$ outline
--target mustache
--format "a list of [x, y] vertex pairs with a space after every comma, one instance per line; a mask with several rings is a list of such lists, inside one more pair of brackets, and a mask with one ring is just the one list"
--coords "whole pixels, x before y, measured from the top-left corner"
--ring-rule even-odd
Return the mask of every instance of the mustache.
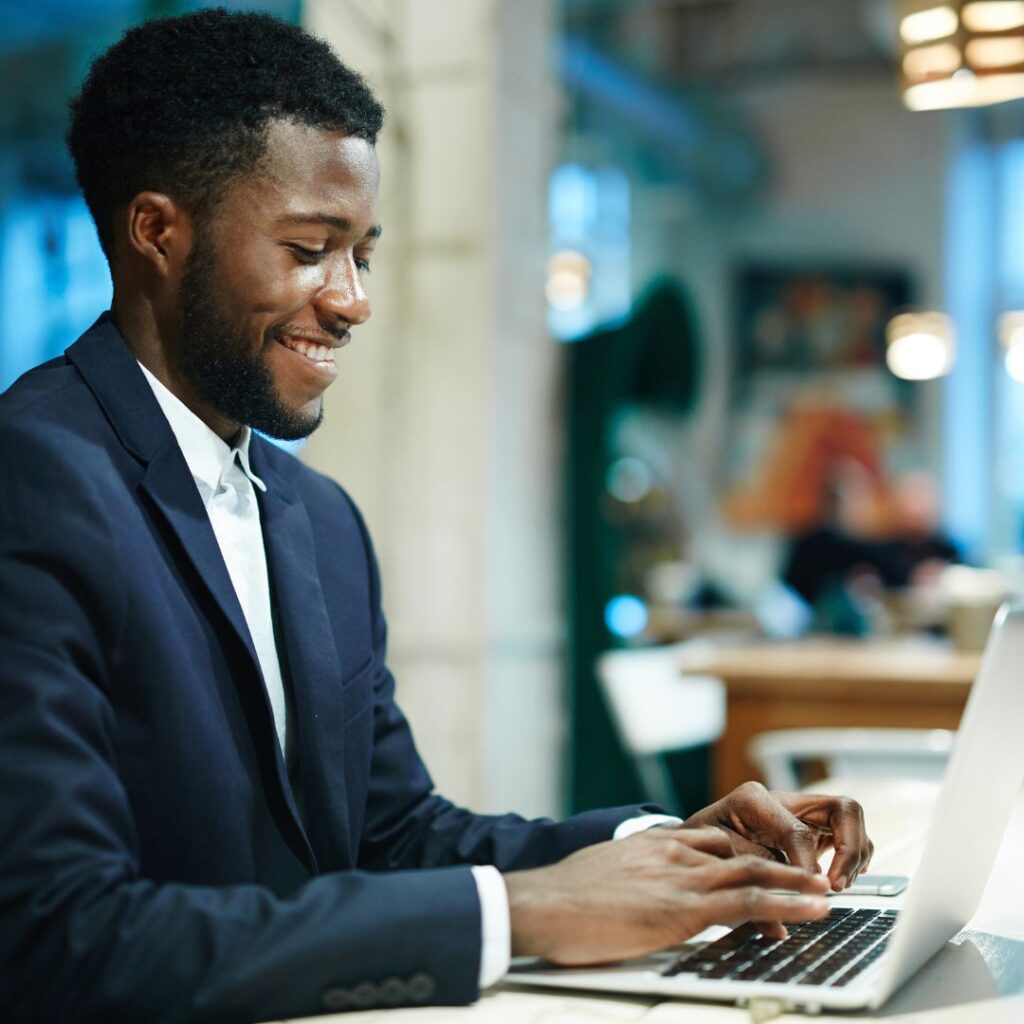
[[347, 324], [334, 327], [322, 327], [318, 330], [311, 330], [307, 327], [289, 324], [278, 327], [272, 328], [268, 333], [268, 340], [276, 340], [284, 336], [304, 339], [314, 343], [328, 344], [344, 340], [350, 331]]

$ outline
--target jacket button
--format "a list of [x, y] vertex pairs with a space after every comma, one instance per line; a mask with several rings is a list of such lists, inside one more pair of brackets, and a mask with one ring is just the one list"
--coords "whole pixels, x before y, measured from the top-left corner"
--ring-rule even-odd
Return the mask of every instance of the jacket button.
[[351, 1002], [354, 1007], [360, 1009], [365, 1009], [370, 1008], [376, 1005], [378, 996], [378, 991], [376, 985], [368, 981], [363, 981], [354, 986], [351, 993]]
[[333, 987], [324, 992], [322, 998], [322, 1004], [324, 1008], [331, 1011], [348, 1009], [352, 1003], [352, 997], [348, 989], [341, 987]]
[[408, 990], [410, 1001], [418, 1003], [426, 1003], [434, 994], [436, 990], [435, 980], [428, 974], [424, 972], [418, 972], [410, 977], [408, 983]]
[[389, 977], [382, 982], [379, 987], [379, 995], [381, 1004], [387, 1006], [399, 1006], [410, 999], [409, 986], [401, 979], [396, 977]]

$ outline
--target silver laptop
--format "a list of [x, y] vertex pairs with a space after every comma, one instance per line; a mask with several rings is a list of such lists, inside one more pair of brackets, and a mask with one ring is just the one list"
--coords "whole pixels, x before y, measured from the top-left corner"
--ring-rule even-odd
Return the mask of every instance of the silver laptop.
[[[549, 967], [535, 961], [515, 964], [506, 981], [536, 986], [739, 1002], [771, 998], [794, 1010], [877, 1008], [968, 922], [978, 906], [1024, 776], [1024, 745], [1021, 741], [1024, 701], [1021, 668], [1024, 663], [1024, 604], [1006, 604], [999, 610], [957, 736], [917, 870], [902, 910], [896, 911], [882, 898], [835, 899], [828, 918], [790, 927], [790, 938], [781, 942], [760, 936], [751, 924], [728, 931], [712, 942], [691, 943], [653, 956], [606, 968], [570, 969]], [[964, 842], [964, 829], [969, 823], [970, 841]]]

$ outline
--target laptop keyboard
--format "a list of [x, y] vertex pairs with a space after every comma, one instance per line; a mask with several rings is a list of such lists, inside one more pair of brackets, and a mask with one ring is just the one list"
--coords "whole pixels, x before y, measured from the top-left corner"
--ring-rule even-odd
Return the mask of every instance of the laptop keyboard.
[[789, 937], [784, 940], [767, 938], [752, 924], [741, 926], [706, 946], [684, 951], [660, 972], [665, 976], [689, 974], [706, 979], [816, 985], [838, 987], [846, 985], [883, 954], [897, 916], [896, 910], [833, 908], [826, 918], [789, 927]]

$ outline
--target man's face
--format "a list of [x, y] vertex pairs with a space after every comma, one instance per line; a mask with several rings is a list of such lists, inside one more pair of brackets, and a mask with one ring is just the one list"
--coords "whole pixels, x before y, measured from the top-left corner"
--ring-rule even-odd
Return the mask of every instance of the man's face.
[[267, 151], [258, 169], [225, 187], [211, 222], [196, 224], [194, 243], [183, 276], [180, 299], [180, 338], [176, 355], [177, 371], [207, 417], [221, 424], [246, 424], [278, 438], [295, 439], [309, 435], [323, 420], [322, 395], [336, 376], [335, 352], [349, 340], [349, 328], [367, 320], [371, 311], [362, 281], [377, 239], [376, 202], [379, 171], [374, 148], [365, 140], [286, 122], [274, 122], [269, 128]]

